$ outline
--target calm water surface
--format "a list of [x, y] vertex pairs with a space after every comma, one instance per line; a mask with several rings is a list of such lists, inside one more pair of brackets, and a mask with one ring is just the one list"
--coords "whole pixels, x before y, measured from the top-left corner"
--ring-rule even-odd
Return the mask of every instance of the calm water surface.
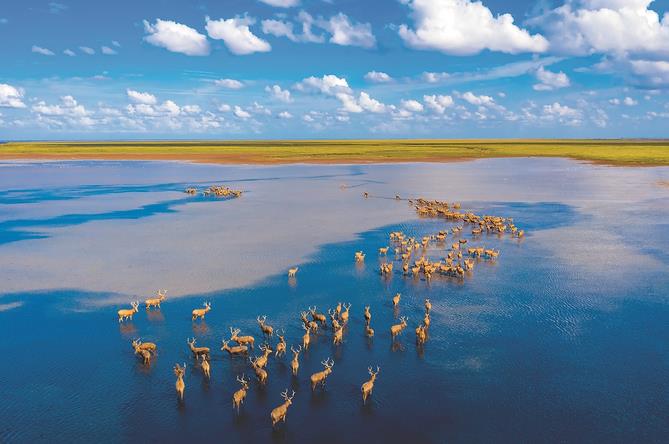
[[[260, 167], [201, 165], [164, 162], [106, 162], [0, 163], [0, 352], [3, 364], [0, 374], [0, 441], [5, 442], [403, 442], [666, 442], [669, 426], [669, 190], [657, 184], [669, 178], [668, 168], [611, 168], [555, 159], [499, 159], [449, 164], [294, 166]], [[477, 243], [502, 250], [497, 263], [482, 262], [464, 281], [436, 277], [430, 283], [396, 274], [387, 279], [379, 276], [376, 249], [387, 244], [387, 232], [399, 229], [419, 237], [452, 226], [444, 221], [417, 218], [408, 203], [390, 198], [396, 194], [457, 201], [475, 212], [511, 217], [528, 233], [523, 241], [486, 235]], [[353, 304], [343, 346], [332, 347], [330, 331], [317, 337], [302, 358], [299, 377], [292, 378], [288, 358], [270, 360], [267, 387], [253, 383], [239, 417], [230, 406], [236, 375], [253, 373], [242, 359], [232, 359], [218, 350], [231, 325], [260, 338], [255, 316], [266, 315], [274, 327], [285, 328], [289, 346], [303, 335], [297, 315], [311, 304], [324, 311], [342, 300]], [[134, 321], [119, 326], [115, 311], [135, 299], [150, 297], [158, 287], [170, 290], [161, 311], [136, 313]], [[246, 191], [241, 199], [225, 201], [186, 196], [182, 191], [187, 185], [203, 186], [218, 182]], [[212, 379], [206, 382], [190, 357], [185, 338], [193, 336], [212, 349]], [[421, 350], [415, 347], [413, 329], [421, 318], [425, 297], [432, 299], [433, 310], [429, 341]], [[160, 353], [148, 369], [133, 355], [129, 340], [138, 337], [158, 343]], [[272, 431], [268, 413], [281, 402], [280, 393], [287, 388], [297, 391], [285, 424]], [[324, 390], [311, 393], [308, 378], [328, 356], [336, 361]], [[382, 367], [370, 402], [362, 406], [360, 388], [370, 365]], [[185, 403], [175, 400], [173, 363], [187, 362]], [[409, 327], [394, 345], [387, 332], [398, 316], [409, 316]], [[369, 341], [363, 334], [363, 307], [370, 304], [376, 337]], [[189, 313], [207, 299], [213, 304], [205, 322], [191, 322]], [[357, 267], [351, 257], [359, 248], [369, 253], [365, 264]], [[299, 264], [298, 279], [289, 283], [285, 269]], [[395, 292], [403, 293], [399, 310], [393, 310], [390, 299]], [[434, 247], [429, 254], [438, 259], [444, 252]], [[363, 200], [363, 190], [376, 197]]]

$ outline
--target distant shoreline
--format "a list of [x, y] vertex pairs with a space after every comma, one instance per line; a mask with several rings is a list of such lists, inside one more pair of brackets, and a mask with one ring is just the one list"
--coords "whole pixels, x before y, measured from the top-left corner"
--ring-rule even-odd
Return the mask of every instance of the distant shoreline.
[[558, 157], [609, 165], [628, 166], [669, 166], [669, 140], [530, 140], [526, 139], [450, 140], [403, 140], [292, 140], [270, 141], [176, 141], [78, 142], [9, 142], [0, 144], [0, 160], [168, 160], [204, 163], [268, 165], [297, 163], [318, 164], [354, 164], [420, 162], [450, 162], [489, 158], [540, 157]]

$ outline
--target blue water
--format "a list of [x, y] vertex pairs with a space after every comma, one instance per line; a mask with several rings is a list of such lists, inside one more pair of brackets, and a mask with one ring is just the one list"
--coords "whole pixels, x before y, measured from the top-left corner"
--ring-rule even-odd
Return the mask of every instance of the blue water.
[[[669, 430], [669, 303], [667, 194], [654, 187], [655, 176], [668, 170], [613, 170], [569, 163], [568, 168], [583, 181], [573, 181], [571, 195], [554, 190], [542, 199], [521, 200], [527, 189], [534, 193], [552, 183], [551, 177], [518, 181], [519, 192], [504, 201], [495, 192], [500, 183], [482, 184], [478, 193], [492, 197], [465, 201], [466, 208], [513, 218], [529, 234], [522, 240], [486, 235], [479, 243], [502, 250], [497, 262], [482, 261], [464, 281], [437, 276], [431, 282], [395, 274], [388, 278], [378, 275], [376, 249], [387, 244], [387, 232], [398, 230], [421, 237], [452, 225], [440, 220], [418, 219], [405, 202], [374, 198], [360, 204], [362, 188], [390, 196], [407, 188], [433, 191], [435, 177], [486, 171], [488, 163], [466, 165], [412, 166], [412, 175], [395, 184], [388, 171], [402, 172], [399, 166], [319, 167], [309, 175], [307, 165], [260, 172], [241, 168], [231, 180], [274, 177], [269, 188], [322, 181], [362, 181], [353, 193], [311, 194], [309, 190], [294, 191], [318, 208], [318, 200], [343, 199], [361, 219], [361, 208], [390, 208], [396, 220], [319, 246], [302, 260], [296, 281], [289, 283], [284, 272], [263, 275], [263, 264], [284, 260], [284, 247], [269, 248], [240, 267], [238, 274], [250, 273], [256, 263], [258, 280], [244, 287], [182, 294], [168, 299], [159, 312], [140, 311], [130, 323], [118, 325], [115, 312], [133, 296], [119, 291], [127, 264], [108, 264], [120, 287], [109, 285], [101, 268], [100, 279], [75, 288], [61, 283], [91, 258], [62, 267], [47, 261], [42, 274], [55, 273], [49, 288], [31, 289], [31, 280], [2, 275], [14, 291], [0, 293], [0, 306], [18, 302], [18, 307], [0, 311], [0, 355], [4, 356], [0, 380], [0, 442], [223, 442], [666, 442]], [[11, 187], [1, 190], [0, 257], [12, 249], [42, 262], [40, 246], [64, 237], [88, 242], [89, 233], [110, 223], [118, 230], [164, 230], [166, 244], [177, 244], [178, 230], [169, 223], [186, 215], [197, 225], [197, 215], [252, 204], [263, 196], [263, 188], [252, 188], [238, 201], [192, 203], [178, 193], [187, 182], [155, 180], [168, 169], [208, 184], [209, 168], [159, 163], [148, 166], [154, 177], [134, 178], [136, 164], [116, 166], [125, 176], [103, 176], [80, 187], [54, 179], [41, 188]], [[302, 337], [298, 313], [313, 304], [323, 311], [340, 301], [353, 304], [343, 346], [332, 346], [330, 331], [317, 337], [302, 356], [299, 377], [290, 376], [289, 357], [270, 359], [268, 384], [262, 388], [253, 380], [239, 417], [232, 412], [231, 399], [237, 374], [253, 375], [247, 363], [218, 350], [231, 325], [261, 339], [255, 316], [266, 315], [272, 326], [285, 328], [289, 345]], [[122, 209], [94, 203], [76, 213], [42, 213], [36, 208], [44, 201], [106, 195], [112, 193], [156, 194], [156, 201]], [[212, 350], [212, 380], [206, 381], [192, 360], [185, 341], [190, 335]], [[429, 339], [423, 349], [415, 346], [413, 329], [421, 318], [424, 297], [434, 304]], [[268, 413], [281, 402], [280, 393], [287, 388], [297, 391], [285, 423], [272, 431]], [[136, 337], [159, 344], [159, 355], [148, 369], [133, 354], [129, 340]], [[323, 391], [310, 392], [308, 378], [328, 356], [336, 363]], [[563, 176], [564, 161], [519, 161], [515, 164], [499, 162], [496, 167], [551, 170]], [[177, 402], [171, 368], [177, 362], [187, 362], [185, 403]], [[381, 368], [370, 402], [363, 406], [359, 392], [370, 365]], [[387, 331], [399, 316], [409, 316], [409, 327], [395, 344]], [[306, 242], [338, 221], [329, 217], [298, 234]], [[363, 335], [363, 307], [370, 304], [376, 336], [370, 341]], [[213, 303], [205, 322], [191, 322], [190, 311], [207, 299]], [[226, 252], [241, 259], [257, 240], [245, 234], [244, 241]], [[184, 269], [206, 251], [184, 251], [178, 243]], [[639, 187], [633, 199], [620, 184], [623, 176]], [[156, 289], [165, 277], [152, 274], [153, 263], [142, 256]], [[353, 263], [353, 251], [369, 252], [364, 266]], [[397, 292], [403, 293], [399, 310], [393, 309], [390, 299]], [[12, 218], [20, 203], [37, 206]], [[228, 220], [211, 220], [222, 230], [235, 216], [228, 211]], [[202, 232], [219, 249], [217, 231]], [[270, 232], [280, 214], [265, 214]], [[587, 177], [598, 177], [598, 186], [587, 192]], [[235, 266], [220, 259], [211, 270]], [[436, 248], [430, 252], [436, 258], [444, 255]]]

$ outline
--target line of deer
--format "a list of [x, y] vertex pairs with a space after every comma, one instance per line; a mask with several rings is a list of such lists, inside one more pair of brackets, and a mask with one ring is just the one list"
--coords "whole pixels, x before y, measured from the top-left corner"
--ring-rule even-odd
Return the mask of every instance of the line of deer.
[[138, 312], [139, 301], [135, 301], [131, 302], [131, 309], [122, 309], [118, 310], [117, 315], [118, 313], [118, 322], [120, 323], [123, 321], [127, 320], [131, 320], [133, 319], [133, 315]]
[[194, 358], [198, 359], [200, 355], [209, 355], [211, 350], [207, 347], [197, 347], [195, 338], [190, 338], [192, 339], [187, 339], [187, 342], [192, 353], [194, 357]]
[[248, 352], [248, 347], [244, 345], [238, 345], [230, 347], [228, 344], [231, 341], [228, 341], [222, 340], [222, 345], [221, 350], [223, 351], [227, 351], [231, 356], [242, 355], [246, 355]]
[[299, 355], [302, 349], [302, 346], [298, 346], [297, 350], [295, 349], [291, 346], [291, 352], [293, 353], [293, 357], [291, 361], [291, 368], [293, 376], [297, 376], [299, 368]]
[[272, 427], [275, 427], [277, 423], [281, 421], [285, 422], [288, 408], [291, 406], [295, 393], [295, 391], [293, 391], [291, 396], [289, 397], [287, 393], [289, 389], [286, 389], [281, 395], [285, 401], [281, 405], [273, 409], [271, 412]]
[[185, 384], [183, 378], [185, 374], [186, 364], [184, 363], [182, 368], [179, 364], [176, 364], [173, 370], [177, 378], [175, 385], [176, 390], [179, 400], [183, 402], [185, 388]]
[[157, 293], [157, 297], [155, 298], [150, 298], [145, 300], [146, 311], [153, 307], [161, 308], [161, 302], [165, 300], [166, 296], [167, 290], [158, 290]]
[[310, 378], [312, 391], [314, 391], [317, 385], [321, 384], [321, 387], [324, 387], [326, 379], [332, 372], [332, 368], [334, 364], [334, 360], [330, 361], [330, 357], [320, 363], [325, 367], [322, 371], [312, 374]]
[[260, 316], [257, 317], [257, 321], [263, 334], [269, 337], [273, 336], [274, 331], [273, 327], [267, 324], [266, 321], [267, 316], [263, 315], [262, 317]]
[[204, 320], [206, 313], [207, 313], [211, 310], [211, 306], [210, 302], [204, 302], [203, 305], [204, 308], [200, 309], [193, 309], [192, 312], [192, 321], [194, 321], [199, 318], [200, 319]]
[[231, 335], [230, 340], [235, 342], [239, 345], [244, 345], [249, 346], [252, 350], [254, 347], [255, 340], [253, 336], [238, 336], [241, 331], [240, 329], [233, 329], [231, 326], [230, 329]]
[[393, 340], [406, 328], [407, 324], [407, 318], [403, 316], [401, 317], [400, 318], [400, 324], [398, 324], [392, 325], [390, 330], [391, 332], [391, 336]]
[[362, 384], [361, 389], [362, 394], [363, 404], [365, 404], [368, 397], [371, 396], [376, 378], [381, 368], [377, 366], [376, 372], [373, 371], [371, 366], [367, 368], [370, 376], [369, 380]]
[[293, 267], [295, 268], [290, 268], [288, 271], [288, 277], [291, 278], [295, 277], [297, 272], [298, 272], [299, 268], [300, 267]]
[[235, 379], [241, 384], [241, 388], [233, 394], [233, 409], [236, 409], [237, 413], [239, 413], [240, 407], [247, 395], [247, 392], [249, 388], [248, 382], [250, 381], [244, 379], [246, 375], [242, 375], [241, 380], [239, 376]]

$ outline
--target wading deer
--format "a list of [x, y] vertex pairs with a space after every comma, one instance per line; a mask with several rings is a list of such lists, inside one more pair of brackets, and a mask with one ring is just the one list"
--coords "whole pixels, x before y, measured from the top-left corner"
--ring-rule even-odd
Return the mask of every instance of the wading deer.
[[366, 323], [369, 324], [371, 321], [371, 317], [370, 306], [365, 306], [364, 311], [364, 318]]
[[247, 354], [248, 352], [248, 347], [244, 345], [239, 345], [231, 347], [228, 345], [229, 341], [222, 340], [222, 345], [221, 349], [222, 351], [226, 351], [231, 355], [238, 355]]
[[210, 311], [211, 309], [211, 305], [208, 301], [202, 304], [206, 308], [200, 309], [196, 309], [192, 310], [192, 320], [194, 321], [199, 318], [203, 320], [204, 320], [206, 313]]
[[277, 335], [279, 339], [279, 341], [276, 346], [276, 350], [275, 357], [277, 357], [285, 355], [286, 351], [285, 331], [282, 328], [281, 332], [277, 331]]
[[288, 389], [280, 394], [284, 398], [284, 403], [277, 407], [272, 410], [271, 413], [272, 426], [275, 427], [277, 423], [281, 421], [285, 422], [288, 408], [291, 406], [295, 393], [295, 390], [290, 397], [287, 395]]
[[290, 268], [288, 271], [288, 277], [295, 277], [297, 272], [298, 272], [299, 268], [300, 267], [293, 267], [295, 268]]
[[266, 323], [266, 320], [267, 316], [265, 315], [261, 317], [259, 316], [257, 317], [257, 321], [260, 327], [263, 334], [270, 337], [272, 336], [274, 331], [273, 327], [272, 327]]
[[307, 316], [307, 312], [302, 311], [304, 312], [300, 312], [300, 317], [303, 322], [304, 325], [308, 328], [315, 333], [317, 333], [319, 327], [317, 322], [312, 320], [312, 321], [309, 320]]
[[430, 300], [431, 299], [425, 299], [425, 303], [424, 304], [426, 312], [427, 313], [429, 313], [431, 311], [432, 307]]
[[350, 302], [348, 305], [344, 304], [344, 309], [341, 313], [340, 317], [341, 321], [342, 324], [346, 324], [348, 322], [349, 316], [349, 311], [351, 307], [351, 306]]
[[316, 306], [312, 307], [314, 308], [309, 307], [309, 310], [311, 314], [313, 321], [319, 322], [323, 328], [326, 324], [326, 317], [324, 314], [316, 312]]
[[133, 345], [135, 353], [136, 354], [141, 356], [143, 360], [143, 364], [148, 366], [149, 364], [150, 366], [150, 361], [152, 356], [150, 352], [147, 350], [141, 348], [139, 344], [136, 344], [133, 340]]
[[367, 398], [372, 394], [373, 389], [376, 377], [380, 370], [380, 367], [377, 366], [377, 372], [372, 371], [372, 366], [368, 367], [368, 372], [371, 376], [369, 380], [362, 384], [361, 389], [363, 401], [363, 404], [366, 403]]
[[379, 254], [382, 255], [386, 255], [389, 249], [389, 247], [382, 247], [380, 248], [379, 249]]
[[333, 343], [334, 345], [338, 345], [342, 343], [343, 341], [343, 327], [340, 327], [334, 331], [333, 339]]
[[249, 387], [248, 382], [250, 381], [244, 379], [244, 375], [242, 375], [241, 380], [237, 375], [237, 381], [241, 384], [241, 388], [233, 394], [233, 409], [236, 409], [239, 414], [240, 407], [244, 400], [247, 394]]
[[262, 368], [257, 366], [256, 363], [256, 359], [254, 358], [249, 358], [249, 360], [258, 380], [261, 385], [265, 385], [268, 375], [267, 371]]
[[427, 338], [426, 331], [426, 327], [423, 325], [419, 325], [416, 329], [415, 331], [416, 335], [416, 340], [417, 344], [421, 345], [425, 343]]
[[138, 312], [139, 301], [133, 301], [135, 302], [131, 302], [132, 309], [122, 309], [118, 310], [117, 315], [118, 313], [118, 321], [119, 323], [126, 320], [132, 320], [134, 313]]
[[356, 262], [363, 262], [365, 257], [365, 254], [361, 251], [359, 251], [355, 253], [355, 258]]
[[268, 362], [268, 358], [269, 356], [273, 351], [269, 346], [265, 345], [260, 345], [260, 350], [264, 353], [261, 356], [256, 358], [256, 365], [261, 368], [265, 368]]
[[166, 294], [167, 290], [158, 290], [157, 293], [157, 297], [155, 298], [146, 299], [145, 301], [145, 305], [147, 310], [151, 307], [155, 307], [160, 308], [160, 305], [162, 301], [166, 298]]
[[336, 311], [332, 311], [330, 308], [328, 311], [328, 313], [331, 319], [332, 329], [335, 330], [339, 329], [340, 328], [340, 324], [338, 320], [337, 321], [337, 316]]
[[305, 333], [302, 338], [303, 343], [302, 344], [303, 348], [306, 350], [308, 349], [310, 342], [310, 329], [307, 327], [303, 325], [303, 329], [305, 330]]
[[207, 379], [211, 378], [210, 377], [210, 365], [207, 359], [207, 356], [203, 354], [199, 356], [202, 358], [201, 367], [203, 372]]
[[183, 380], [185, 373], [186, 368], [186, 364], [184, 363], [182, 368], [179, 364], [176, 364], [173, 370], [177, 378], [175, 385], [176, 391], [178, 395], [179, 400], [183, 402], [185, 388], [185, 384]]
[[299, 355], [302, 349], [302, 346], [298, 346], [297, 350], [295, 350], [291, 345], [291, 352], [293, 353], [293, 357], [291, 361], [291, 367], [293, 376], [297, 376], [298, 371], [299, 367]]
[[393, 340], [406, 328], [407, 324], [407, 318], [403, 316], [401, 317], [400, 318], [400, 324], [398, 324], [391, 326], [391, 336]]
[[134, 350], [137, 346], [141, 349], [149, 351], [150, 352], [155, 354], [157, 350], [157, 345], [154, 343], [149, 342], [143, 343], [140, 339], [132, 340], [132, 346]]
[[320, 362], [325, 368], [324, 370], [313, 374], [310, 376], [312, 392], [315, 388], [319, 383], [323, 387], [328, 376], [331, 374], [333, 365], [334, 365], [334, 360], [330, 361], [329, 358], [324, 361]]
[[430, 321], [430, 316], [429, 312], [426, 312], [425, 316], [424, 314], [423, 325], [426, 327], [424, 328], [429, 328], [431, 320]]
[[200, 355], [209, 355], [211, 350], [207, 347], [196, 347], [195, 345], [196, 341], [195, 338], [190, 338], [192, 339], [187, 339], [187, 342], [192, 353], [195, 358], [199, 358]]
[[239, 329], [234, 329], [230, 326], [231, 335], [230, 340], [235, 342], [239, 345], [246, 345], [253, 349], [255, 340], [253, 336], [238, 336], [241, 330]]
[[374, 329], [372, 329], [370, 323], [368, 322], [365, 327], [365, 332], [366, 336], [371, 338], [372, 337], [374, 336]]
[[400, 293], [396, 293], [396, 295], [392, 298], [393, 306], [396, 307], [399, 303], [401, 299], [401, 295]]

